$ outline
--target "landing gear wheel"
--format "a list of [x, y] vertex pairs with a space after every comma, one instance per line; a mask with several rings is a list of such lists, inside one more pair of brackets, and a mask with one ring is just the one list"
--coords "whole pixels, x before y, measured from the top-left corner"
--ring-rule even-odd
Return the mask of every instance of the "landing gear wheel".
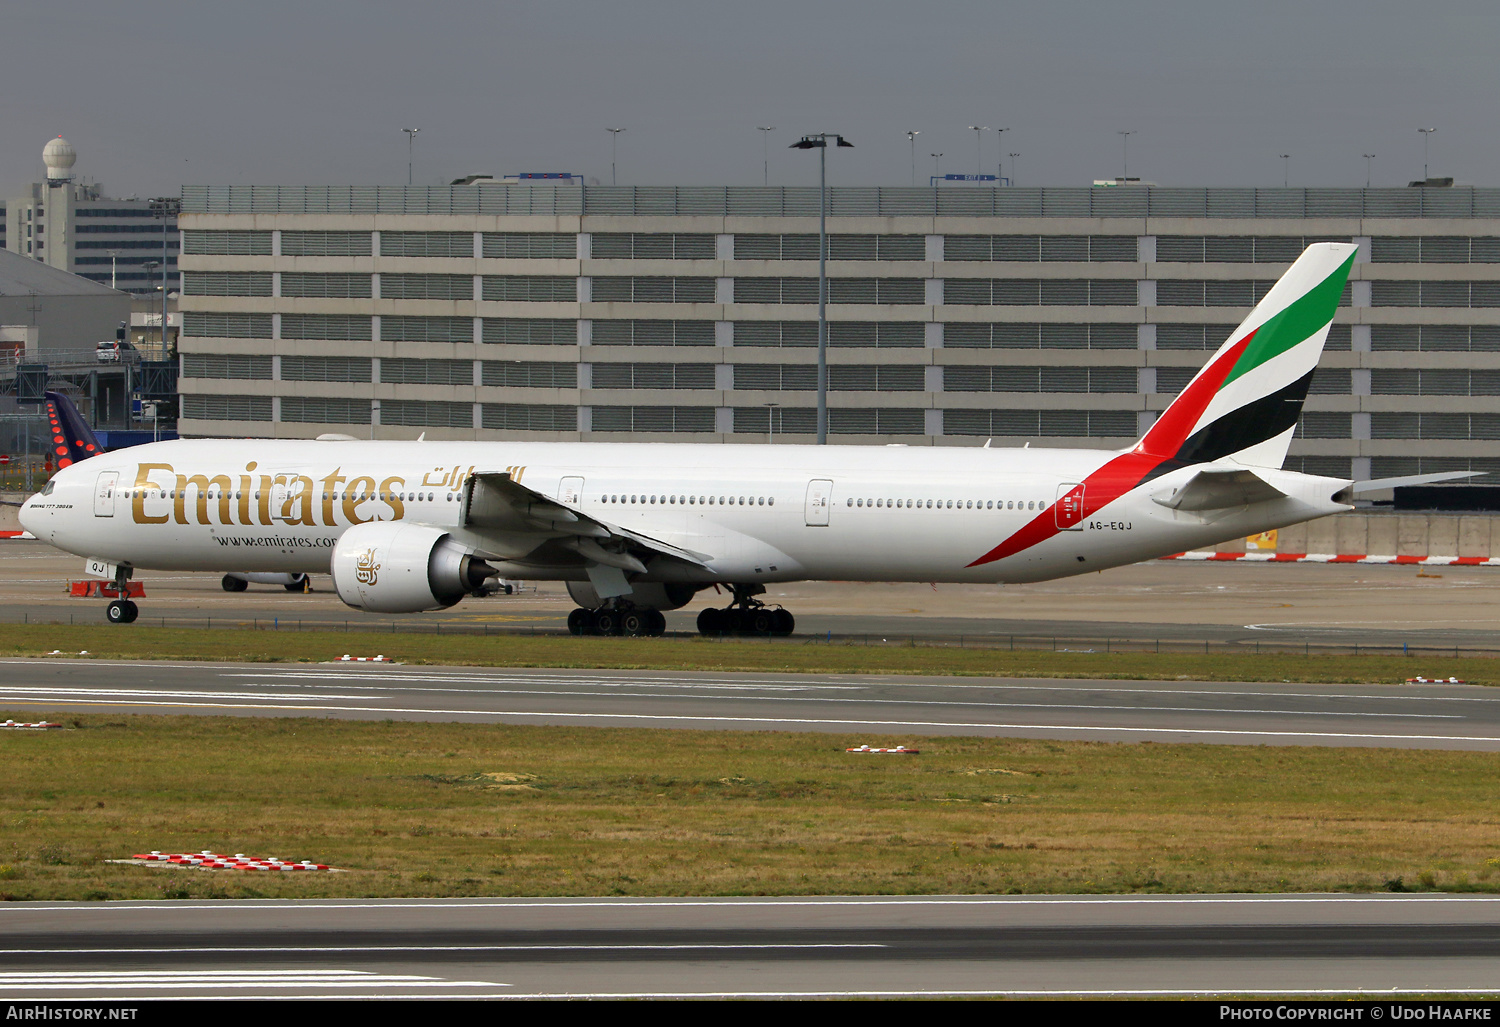
[[621, 634], [634, 637], [643, 635], [647, 633], [648, 618], [645, 612], [632, 610], [621, 614], [619, 622], [620, 626], [619, 630]]
[[757, 635], [769, 635], [772, 629], [773, 621], [772, 611], [761, 609], [748, 611], [745, 619], [746, 629]]
[[663, 635], [666, 629], [666, 623], [665, 618], [661, 611], [656, 610], [648, 611], [650, 622], [645, 633], [650, 636], [657, 637]]
[[222, 579], [221, 584], [224, 591], [234, 593], [247, 591], [248, 583], [246, 580], [227, 574]]
[[110, 623], [121, 624], [133, 623], [137, 618], [139, 613], [137, 604], [127, 599], [118, 599], [110, 602], [107, 607], [106, 614]]
[[621, 616], [613, 610], [602, 610], [594, 613], [594, 629], [597, 634], [606, 636], [621, 634]]
[[579, 636], [591, 633], [593, 616], [590, 611], [580, 608], [575, 608], [568, 616], [567, 622], [570, 635]]
[[778, 609], [772, 612], [773, 624], [770, 632], [776, 637], [786, 637], [791, 635], [795, 628], [795, 621], [793, 615], [785, 609]]
[[716, 635], [724, 631], [724, 611], [714, 608], [704, 608], [697, 617], [697, 628], [700, 634], [707, 636]]
[[308, 585], [305, 578], [294, 583], [288, 583], [283, 586], [285, 591], [292, 593], [300, 593], [305, 591]]

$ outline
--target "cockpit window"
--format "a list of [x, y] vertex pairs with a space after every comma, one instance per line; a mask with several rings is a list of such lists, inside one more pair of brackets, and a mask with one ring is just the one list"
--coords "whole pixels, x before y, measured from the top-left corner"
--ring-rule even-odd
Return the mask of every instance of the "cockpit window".
[[55, 485], [55, 481], [49, 479], [40, 491], [40, 495], [47, 496], [52, 494]]

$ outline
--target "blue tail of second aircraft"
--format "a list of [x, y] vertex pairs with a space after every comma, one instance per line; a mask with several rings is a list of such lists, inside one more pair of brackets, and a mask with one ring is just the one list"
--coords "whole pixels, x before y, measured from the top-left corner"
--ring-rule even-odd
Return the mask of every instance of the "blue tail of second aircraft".
[[47, 391], [45, 395], [48, 420], [52, 435], [52, 451], [59, 469], [104, 452], [104, 448], [97, 440], [77, 409], [68, 397], [59, 392]]

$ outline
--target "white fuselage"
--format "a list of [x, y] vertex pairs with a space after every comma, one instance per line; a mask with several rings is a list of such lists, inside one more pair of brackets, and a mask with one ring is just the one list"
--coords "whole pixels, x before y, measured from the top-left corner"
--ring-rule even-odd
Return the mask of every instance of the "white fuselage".
[[[1116, 451], [1043, 449], [684, 444], [191, 440], [156, 443], [94, 457], [58, 472], [49, 493], [26, 501], [21, 523], [39, 538], [81, 556], [137, 568], [218, 571], [328, 572], [332, 550], [344, 529], [373, 520], [401, 520], [436, 526], [483, 553], [486, 539], [462, 526], [464, 481], [471, 475], [501, 473], [592, 518], [703, 556], [705, 569], [679, 564], [655, 568], [642, 579], [710, 582], [817, 580], [988, 582], [1036, 581], [1136, 562], [1347, 509], [1329, 498], [1343, 481], [1258, 468], [1287, 498], [1203, 515], [1175, 511], [1152, 501], [1151, 495], [1191, 477], [1196, 468], [1181, 468], [1125, 493], [1071, 526], [1001, 559], [974, 564], [1111, 459]], [[583, 572], [551, 570], [512, 557], [497, 565], [508, 578], [576, 578]]]

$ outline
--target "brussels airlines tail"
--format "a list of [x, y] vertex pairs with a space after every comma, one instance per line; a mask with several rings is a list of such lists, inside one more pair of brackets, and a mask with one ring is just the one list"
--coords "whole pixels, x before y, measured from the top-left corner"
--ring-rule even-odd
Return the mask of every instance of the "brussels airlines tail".
[[[21, 509], [21, 522], [39, 538], [84, 557], [91, 572], [123, 583], [138, 568], [294, 574], [329, 573], [342, 600], [359, 610], [402, 613], [444, 608], [483, 592], [491, 579], [563, 581], [578, 606], [568, 620], [574, 633], [660, 634], [664, 611], [681, 607], [710, 585], [728, 587], [733, 602], [698, 615], [703, 632], [791, 633], [794, 618], [757, 600], [767, 582], [838, 580], [996, 583], [1047, 580], [1196, 548], [1344, 510], [1361, 489], [1453, 478], [1451, 474], [1361, 484], [1280, 469], [1356, 251], [1350, 244], [1323, 243], [1310, 246], [1141, 439], [1126, 450], [496, 441], [182, 440], [141, 446], [66, 466]], [[77, 461], [90, 443], [61, 409], [51, 418], [69, 459]], [[134, 603], [118, 599], [108, 608], [111, 620], [134, 620]]]

